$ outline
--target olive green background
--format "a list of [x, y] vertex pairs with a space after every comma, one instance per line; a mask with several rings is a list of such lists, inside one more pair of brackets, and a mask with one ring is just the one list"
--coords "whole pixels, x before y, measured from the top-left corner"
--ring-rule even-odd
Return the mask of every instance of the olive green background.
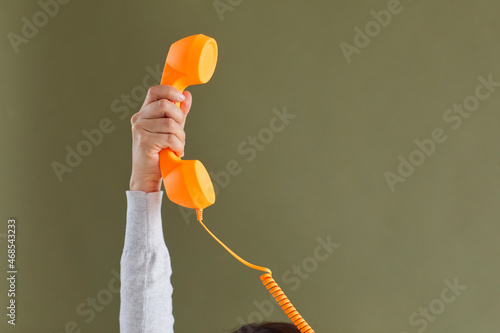
[[[119, 332], [119, 294], [89, 321], [76, 311], [79, 305], [108, 287], [119, 267], [125, 229], [126, 197], [131, 172], [131, 145], [130, 116], [140, 109], [134, 106], [123, 120], [111, 107], [114, 100], [140, 86], [150, 67], [162, 66], [171, 42], [200, 32], [216, 39], [220, 50], [216, 71], [208, 85], [189, 87], [194, 101], [186, 126], [187, 139], [185, 159], [200, 159], [213, 174], [225, 169], [228, 162], [236, 159], [242, 170], [219, 190], [216, 203], [205, 211], [206, 224], [235, 251], [249, 261], [272, 268], [276, 280], [316, 332], [496, 332], [500, 324], [499, 264], [500, 163], [500, 90], [493, 93], [455, 130], [442, 119], [446, 110], [474, 93], [480, 75], [500, 81], [499, 3], [494, 1], [401, 1], [402, 9], [348, 64], [339, 45], [343, 42], [353, 44], [355, 29], [373, 20], [370, 11], [386, 9], [388, 1], [222, 1], [232, 8], [219, 17], [212, 1], [72, 1], [59, 7], [59, 12], [15, 53], [6, 34], [21, 34], [24, 16], [30, 20], [41, 8], [36, 1], [1, 1], [0, 178], [0, 267], [3, 277], [7, 269], [6, 226], [8, 217], [17, 218], [17, 326], [6, 324], [7, 288], [5, 277], [0, 281], [2, 332], [64, 332], [66, 323], [74, 321], [82, 332]], [[162, 209], [165, 240], [172, 256], [175, 332], [228, 332], [242, 320], [259, 318], [257, 304], [268, 304], [268, 294], [259, 281], [259, 273], [239, 264], [190, 217], [184, 220], [181, 210], [164, 195]], [[442, 128], [448, 138], [392, 193], [383, 175], [387, 171], [397, 173], [399, 154], [406, 158], [417, 148], [413, 140], [430, 138], [434, 128]], [[109, 118], [115, 128], [60, 183], [50, 165], [55, 161], [65, 164], [66, 146], [74, 148], [85, 138], [81, 131], [97, 128], [103, 118]], [[251, 161], [237, 147], [269, 126], [275, 108], [297, 116]], [[421, 308], [438, 304], [447, 279], [468, 287], [425, 327], [409, 323], [409, 317]], [[341, 245], [303, 279], [292, 273], [293, 266], [312, 265], [318, 237], [328, 239]], [[262, 312], [266, 320], [288, 321], [278, 307]], [[283, 277], [294, 275], [299, 287]]]

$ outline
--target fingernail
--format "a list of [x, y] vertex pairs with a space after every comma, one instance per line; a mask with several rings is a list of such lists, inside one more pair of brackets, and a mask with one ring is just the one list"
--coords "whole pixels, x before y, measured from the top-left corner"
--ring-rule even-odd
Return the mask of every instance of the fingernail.
[[185, 98], [185, 96], [181, 93], [179, 93], [179, 98], [182, 102]]

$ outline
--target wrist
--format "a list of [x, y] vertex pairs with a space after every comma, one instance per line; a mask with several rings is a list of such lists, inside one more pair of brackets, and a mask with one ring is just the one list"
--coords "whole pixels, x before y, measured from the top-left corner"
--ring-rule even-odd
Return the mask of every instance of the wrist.
[[156, 180], [142, 180], [131, 177], [130, 184], [130, 191], [142, 191], [148, 193], [161, 191], [161, 179], [154, 181]]

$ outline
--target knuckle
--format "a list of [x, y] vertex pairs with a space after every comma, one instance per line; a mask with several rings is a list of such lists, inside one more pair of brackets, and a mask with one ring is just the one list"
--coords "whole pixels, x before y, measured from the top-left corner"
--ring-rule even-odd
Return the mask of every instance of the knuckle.
[[168, 93], [169, 95], [175, 93], [175, 89], [176, 90], [172, 85], [167, 85], [166, 87], [167, 91], [167, 95]]
[[135, 136], [139, 136], [138, 135], [140, 131], [138, 130], [140, 129], [138, 124], [136, 123], [134, 123], [131, 127], [132, 134]]
[[171, 118], [165, 118], [164, 123], [165, 121], [165, 127], [169, 129], [173, 129], [175, 125], [175, 120]]
[[167, 143], [171, 148], [175, 142], [175, 136], [173, 134], [169, 133], [168, 132], [166, 139]]
[[147, 132], [143, 132], [143, 133], [138, 134], [137, 140], [139, 148], [143, 149], [147, 147], [148, 147], [149, 143], [149, 137]]
[[159, 101], [158, 100], [159, 106], [162, 111], [166, 111], [168, 109], [170, 102], [168, 100], [164, 99], [161, 99]]
[[179, 141], [177, 137], [173, 134], [169, 133], [167, 137], [167, 143], [168, 147], [169, 147], [173, 150], [178, 150], [179, 146]]
[[138, 117], [139, 117], [138, 113], [135, 113], [131, 118], [130, 123], [131, 121], [131, 123], [133, 126], [136, 122]]
[[148, 95], [150, 95], [154, 93], [158, 88], [157, 84], [156, 86], [153, 86], [148, 89]]

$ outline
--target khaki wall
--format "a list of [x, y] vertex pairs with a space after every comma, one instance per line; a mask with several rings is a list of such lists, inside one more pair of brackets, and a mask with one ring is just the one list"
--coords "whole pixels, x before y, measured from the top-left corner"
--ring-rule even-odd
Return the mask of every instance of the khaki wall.
[[[220, 58], [213, 78], [207, 85], [190, 87], [194, 101], [186, 126], [187, 141], [185, 158], [202, 160], [219, 188], [216, 204], [205, 211], [205, 222], [216, 234], [245, 259], [271, 268], [277, 281], [316, 332], [384, 333], [389, 332], [493, 332], [498, 330], [500, 304], [499, 281], [500, 149], [500, 86], [482, 81], [500, 82], [499, 3], [494, 1], [342, 1], [223, 1], [225, 12], [218, 14], [212, 1], [74, 1], [59, 5], [58, 11], [44, 23], [40, 4], [34, 1], [1, 1], [0, 178], [0, 268], [6, 273], [7, 218], [17, 219], [17, 326], [7, 325], [4, 312], [0, 324], [1, 332], [64, 332], [66, 323], [75, 322], [82, 332], [119, 332], [119, 295], [110, 293], [119, 265], [125, 230], [126, 196], [131, 168], [130, 116], [139, 110], [120, 101], [122, 95], [136, 94], [131, 103], [142, 103], [142, 85], [156, 85], [155, 67], [162, 66], [170, 44], [185, 36], [202, 33], [217, 39]], [[162, 211], [165, 239], [172, 256], [175, 332], [230, 332], [241, 320], [288, 320], [277, 307], [269, 307], [268, 295], [259, 282], [259, 273], [239, 264], [206, 233], [191, 215], [187, 216], [164, 196]], [[111, 123], [112, 131], [60, 181], [51, 166], [54, 161], [65, 163], [66, 145], [74, 149], [86, 138], [81, 131], [98, 128], [102, 121]], [[40, 27], [14, 48], [8, 36], [21, 35], [25, 20], [32, 23], [34, 14]], [[85, 303], [88, 298], [112, 294], [114, 298], [93, 314]], [[285, 112], [291, 115], [282, 131], [269, 131], [272, 118]], [[240, 165], [239, 173], [224, 179], [223, 172], [232, 159]], [[252, 154], [249, 136], [260, 136], [266, 143]], [[7, 280], [0, 281], [1, 308], [7, 307]], [[326, 242], [334, 243], [330, 253], [317, 247]], [[448, 284], [463, 286], [453, 293]]]

